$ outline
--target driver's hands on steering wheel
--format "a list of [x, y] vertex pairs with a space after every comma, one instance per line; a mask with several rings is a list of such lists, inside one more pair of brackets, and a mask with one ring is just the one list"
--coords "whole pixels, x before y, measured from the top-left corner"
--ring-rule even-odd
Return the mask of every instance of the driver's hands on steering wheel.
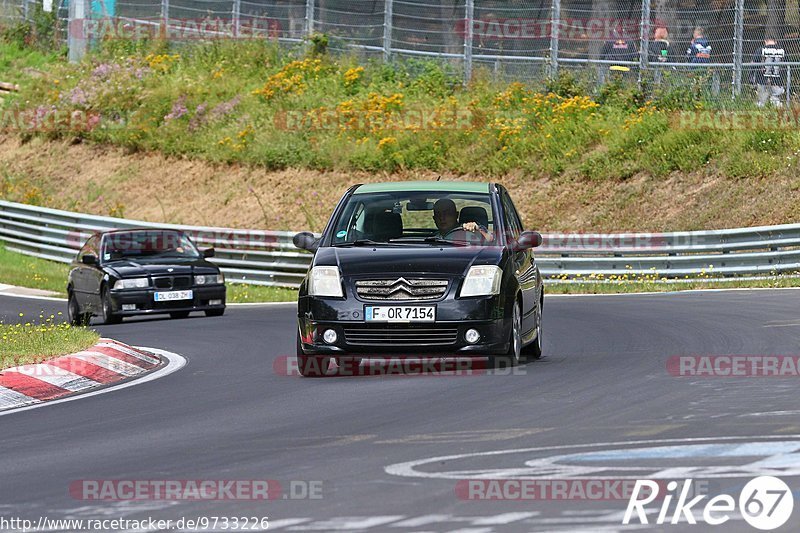
[[461, 225], [454, 228], [448, 232], [448, 234], [459, 231], [464, 231], [472, 233], [478, 233], [487, 241], [493, 241], [494, 237], [488, 230], [480, 225], [476, 222], [466, 222]]

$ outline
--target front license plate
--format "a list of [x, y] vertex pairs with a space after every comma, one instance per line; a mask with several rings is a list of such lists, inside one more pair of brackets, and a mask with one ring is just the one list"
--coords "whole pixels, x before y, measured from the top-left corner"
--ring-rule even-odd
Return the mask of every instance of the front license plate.
[[185, 300], [189, 300], [193, 299], [193, 290], [187, 290], [185, 291], [176, 291], [156, 292], [154, 295], [154, 299], [156, 302], [173, 301]]
[[365, 317], [366, 321], [382, 322], [431, 322], [435, 321], [435, 306], [365, 306]]

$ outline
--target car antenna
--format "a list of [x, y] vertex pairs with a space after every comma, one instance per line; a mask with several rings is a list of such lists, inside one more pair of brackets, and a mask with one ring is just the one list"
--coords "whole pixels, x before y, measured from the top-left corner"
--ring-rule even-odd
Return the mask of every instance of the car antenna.
[[442, 177], [442, 175], [439, 175], [439, 176], [436, 181], [440, 181]]

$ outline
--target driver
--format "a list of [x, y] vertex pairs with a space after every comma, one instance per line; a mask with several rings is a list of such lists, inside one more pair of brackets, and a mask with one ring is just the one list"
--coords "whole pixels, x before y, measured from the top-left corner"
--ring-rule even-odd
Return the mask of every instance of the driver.
[[445, 239], [451, 234], [457, 231], [461, 230], [473, 233], [478, 232], [488, 241], [493, 241], [493, 236], [487, 229], [480, 226], [475, 222], [466, 222], [461, 225], [458, 224], [458, 212], [454, 201], [447, 198], [441, 198], [434, 203], [433, 212], [433, 218], [438, 230], [433, 236]]

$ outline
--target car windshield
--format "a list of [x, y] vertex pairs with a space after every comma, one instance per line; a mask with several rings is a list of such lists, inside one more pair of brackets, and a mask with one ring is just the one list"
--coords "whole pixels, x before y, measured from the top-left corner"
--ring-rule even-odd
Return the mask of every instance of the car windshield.
[[[439, 191], [398, 191], [388, 192], [354, 194], [349, 199], [335, 222], [332, 242], [334, 246], [369, 244], [401, 245], [406, 244], [439, 244], [444, 243], [477, 245], [482, 246], [490, 245], [495, 239], [495, 215], [489, 194]], [[468, 232], [463, 229], [467, 223]]]
[[106, 235], [103, 242], [102, 256], [104, 261], [111, 261], [135, 258], [200, 258], [200, 253], [188, 237], [179, 232], [167, 231], [147, 230], [143, 231], [119, 232]]

